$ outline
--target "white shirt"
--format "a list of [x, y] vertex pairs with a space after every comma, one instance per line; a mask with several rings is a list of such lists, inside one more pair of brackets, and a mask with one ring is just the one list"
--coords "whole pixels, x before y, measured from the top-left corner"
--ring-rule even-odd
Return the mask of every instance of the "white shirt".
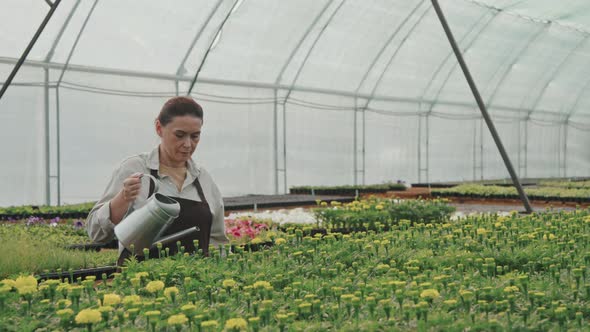
[[[209, 174], [204, 168], [197, 165], [191, 158], [188, 162], [186, 178], [180, 192], [171, 177], [159, 174], [159, 145], [149, 153], [144, 153], [130, 157], [122, 161], [120, 165], [114, 172], [103, 195], [90, 212], [87, 218], [87, 231], [91, 239], [97, 243], [107, 243], [113, 239], [115, 226], [110, 219], [110, 202], [123, 186], [123, 181], [134, 173], [139, 172], [149, 175], [151, 169], [158, 170], [160, 180], [158, 193], [168, 196], [198, 201], [202, 200], [193, 184], [194, 180], [198, 178], [211, 211], [212, 217], [210, 244], [216, 246], [228, 242], [225, 232], [224, 217], [224, 208], [221, 193]], [[148, 197], [150, 184], [150, 177], [143, 177], [140, 192], [138, 196], [131, 206], [129, 213], [145, 205]], [[124, 248], [119, 244], [120, 251]]]

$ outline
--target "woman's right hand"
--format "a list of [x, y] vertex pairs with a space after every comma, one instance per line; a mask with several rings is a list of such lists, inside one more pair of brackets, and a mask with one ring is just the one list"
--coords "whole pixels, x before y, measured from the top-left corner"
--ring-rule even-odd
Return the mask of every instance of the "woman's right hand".
[[122, 198], [125, 202], [130, 203], [134, 201], [140, 193], [141, 187], [141, 179], [143, 175], [142, 173], [134, 173], [123, 181], [123, 187], [121, 190], [121, 194]]
[[111, 222], [116, 225], [120, 222], [128, 211], [129, 207], [138, 196], [140, 192], [141, 186], [141, 179], [143, 175], [142, 173], [135, 173], [127, 177], [123, 182], [123, 188], [119, 192], [110, 202], [110, 214]]

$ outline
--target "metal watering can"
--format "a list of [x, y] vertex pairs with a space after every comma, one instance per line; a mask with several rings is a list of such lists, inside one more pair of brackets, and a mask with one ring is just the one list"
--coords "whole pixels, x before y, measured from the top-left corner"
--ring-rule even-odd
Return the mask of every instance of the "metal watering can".
[[150, 249], [155, 243], [166, 244], [198, 231], [195, 227], [161, 238], [161, 236], [169, 225], [179, 216], [180, 210], [180, 204], [175, 200], [165, 195], [158, 193], [159, 185], [159, 180], [149, 174], [141, 174], [151, 178], [154, 182], [155, 187], [154, 194], [148, 198], [144, 206], [130, 214], [127, 214], [121, 222], [115, 226], [114, 231], [119, 241], [129, 250], [133, 253], [141, 254], [144, 248]]

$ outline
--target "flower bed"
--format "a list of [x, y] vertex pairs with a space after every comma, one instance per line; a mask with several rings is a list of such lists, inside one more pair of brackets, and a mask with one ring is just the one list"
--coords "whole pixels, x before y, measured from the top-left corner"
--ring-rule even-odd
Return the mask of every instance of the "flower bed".
[[391, 191], [402, 191], [407, 189], [404, 183], [386, 183], [384, 184], [363, 185], [327, 186], [301, 186], [291, 187], [289, 190], [290, 194], [305, 194], [328, 195], [354, 195], [360, 193], [377, 193]]
[[391, 232], [376, 233], [372, 232], [351, 235], [331, 234], [321, 237], [305, 237], [296, 231], [274, 240], [275, 245], [267, 250], [251, 253], [238, 249], [224, 257], [213, 249], [209, 258], [179, 255], [164, 259], [132, 263], [108, 283], [97, 283], [91, 278], [71, 285], [49, 280], [40, 284], [34, 279], [24, 277], [0, 281], [0, 325], [9, 330], [64, 329], [124, 330], [275, 331], [299, 330], [314, 331], [337, 330], [529, 330], [588, 330], [590, 317], [589, 250], [590, 212], [579, 211], [537, 214], [521, 217], [515, 214], [505, 217], [491, 215], [463, 218], [453, 222], [426, 223], [403, 221], [393, 226]]
[[100, 253], [66, 249], [68, 245], [90, 242], [82, 221], [78, 220], [65, 220], [57, 218], [47, 220], [34, 217], [24, 220], [0, 223], [0, 252], [4, 253], [0, 257], [0, 278], [25, 272], [39, 274], [57, 270], [80, 269], [108, 265], [112, 265], [116, 260], [117, 252], [108, 251]]
[[[516, 188], [510, 187], [494, 186], [490, 185], [464, 184], [452, 188], [442, 189], [434, 189], [430, 192], [433, 196], [448, 197], [496, 198], [507, 199], [518, 199], [519, 197]], [[550, 201], [569, 201], [573, 202], [586, 203], [590, 202], [590, 189], [585, 187], [575, 188], [570, 188], [558, 186], [546, 186], [548, 187], [530, 188], [524, 189], [528, 197], [531, 199]]]

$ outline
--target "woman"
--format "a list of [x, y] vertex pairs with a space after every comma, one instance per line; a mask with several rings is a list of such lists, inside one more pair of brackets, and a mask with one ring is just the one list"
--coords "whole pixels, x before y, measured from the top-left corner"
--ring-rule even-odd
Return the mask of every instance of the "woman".
[[[181, 207], [180, 215], [169, 227], [164, 235], [172, 234], [191, 227], [198, 226], [199, 231], [196, 236], [180, 240], [186, 252], [195, 252], [193, 240], [199, 239], [199, 246], [206, 254], [210, 244], [216, 246], [228, 241], [225, 235], [224, 218], [224, 207], [220, 191], [207, 171], [193, 161], [191, 157], [199, 143], [203, 121], [203, 109], [190, 97], [174, 97], [167, 101], [162, 108], [155, 122], [156, 132], [161, 139], [160, 144], [149, 153], [140, 154], [125, 159], [115, 171], [102, 197], [90, 212], [87, 221], [87, 230], [90, 237], [94, 242], [103, 243], [113, 240], [115, 226], [122, 221], [126, 214], [142, 207], [153, 193], [154, 186], [147, 176], [142, 178], [142, 174], [150, 174], [159, 179], [160, 183], [158, 192], [177, 200]], [[119, 244], [120, 252], [119, 265], [132, 255]], [[172, 244], [168, 246], [171, 253], [176, 253], [177, 244]], [[157, 256], [157, 251], [152, 250], [149, 256]]]

